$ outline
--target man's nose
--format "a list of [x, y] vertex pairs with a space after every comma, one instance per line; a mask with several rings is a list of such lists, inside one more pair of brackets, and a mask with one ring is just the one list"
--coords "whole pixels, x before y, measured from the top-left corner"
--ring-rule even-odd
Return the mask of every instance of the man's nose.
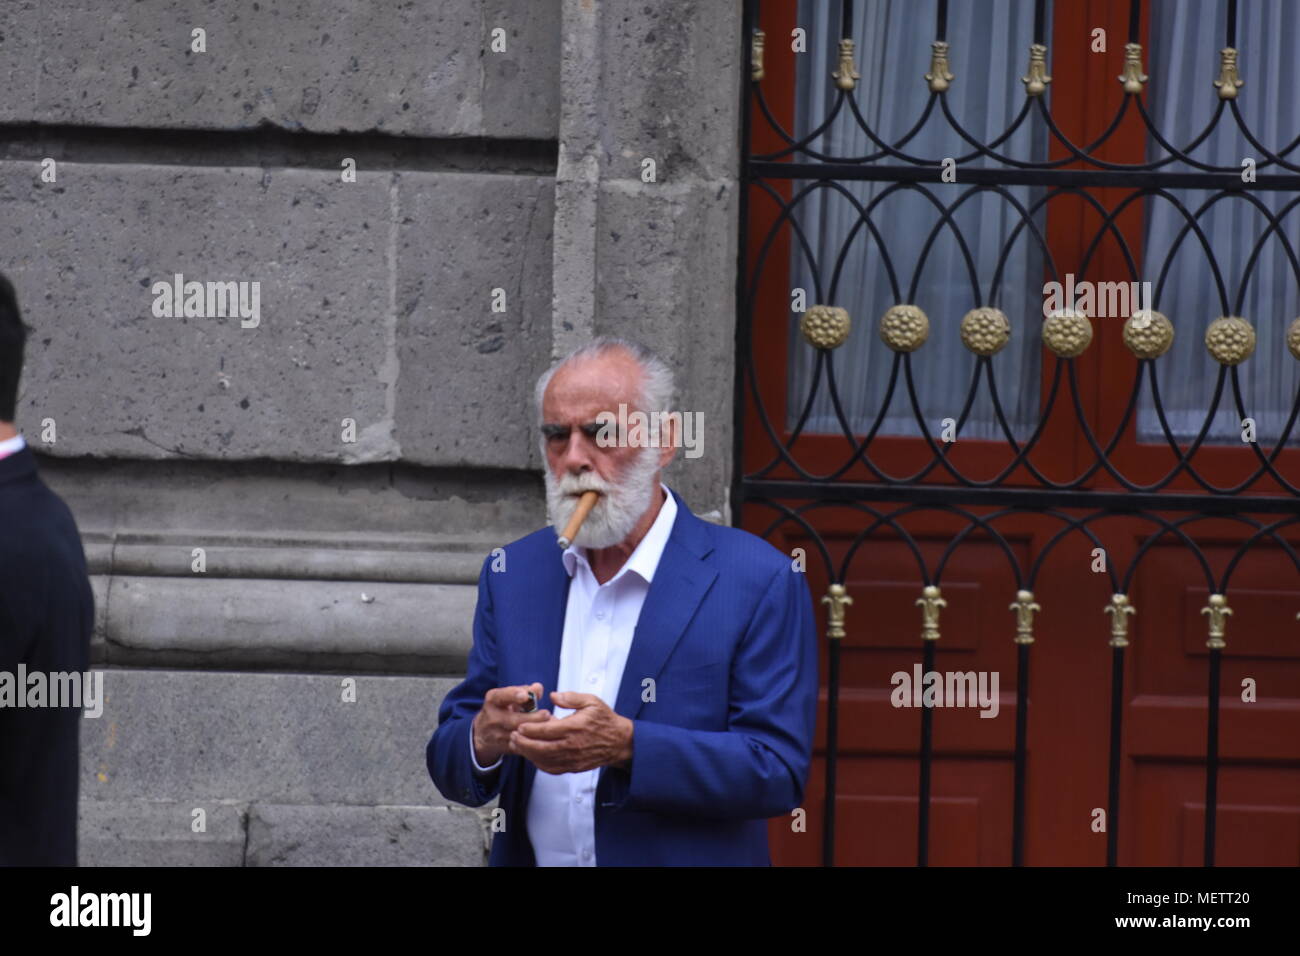
[[590, 442], [580, 428], [574, 428], [570, 433], [568, 441], [562, 454], [559, 463], [562, 472], [574, 475], [578, 475], [594, 469], [594, 464]]

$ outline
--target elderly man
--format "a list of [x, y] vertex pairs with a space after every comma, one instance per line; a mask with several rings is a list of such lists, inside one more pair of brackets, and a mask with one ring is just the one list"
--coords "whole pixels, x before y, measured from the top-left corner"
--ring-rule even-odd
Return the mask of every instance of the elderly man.
[[[427, 752], [429, 774], [445, 797], [474, 807], [500, 797], [490, 863], [503, 865], [770, 865], [766, 819], [799, 806], [810, 766], [818, 682], [816, 644], [808, 586], [789, 558], [750, 533], [701, 521], [658, 477], [673, 456], [676, 433], [672, 422], [657, 444], [609, 435], [620, 405], [646, 413], [668, 411], [672, 402], [673, 376], [663, 361], [636, 343], [603, 338], [571, 354], [540, 378], [537, 389], [550, 526], [512, 543], [482, 565], [467, 678], [444, 698]], [[598, 502], [568, 549], [556, 547], [582, 492], [600, 491]]]

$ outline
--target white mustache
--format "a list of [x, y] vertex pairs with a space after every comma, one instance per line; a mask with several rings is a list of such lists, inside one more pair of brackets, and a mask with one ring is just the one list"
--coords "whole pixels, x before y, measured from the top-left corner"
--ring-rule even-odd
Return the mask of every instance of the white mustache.
[[581, 493], [590, 490], [598, 491], [601, 496], [571, 544], [576, 547], [597, 548], [610, 547], [623, 541], [631, 532], [652, 501], [658, 467], [657, 455], [654, 448], [646, 448], [633, 462], [619, 481], [607, 481], [594, 473], [566, 474], [558, 478], [547, 469], [545, 475], [547, 495], [548, 519], [559, 535], [576, 509]]

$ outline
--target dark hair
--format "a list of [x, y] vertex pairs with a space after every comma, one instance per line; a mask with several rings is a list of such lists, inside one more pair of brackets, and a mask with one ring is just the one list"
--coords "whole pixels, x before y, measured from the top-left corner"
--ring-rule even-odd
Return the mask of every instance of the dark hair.
[[0, 421], [15, 421], [19, 379], [22, 368], [26, 330], [21, 318], [14, 289], [7, 278], [0, 274]]

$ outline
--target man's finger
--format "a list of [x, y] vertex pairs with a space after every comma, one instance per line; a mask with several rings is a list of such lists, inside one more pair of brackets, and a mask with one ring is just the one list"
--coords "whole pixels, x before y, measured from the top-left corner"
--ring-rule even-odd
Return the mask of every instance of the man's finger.
[[500, 709], [504, 709], [515, 703], [527, 700], [527, 689], [515, 686], [509, 686], [490, 689], [486, 694], [484, 699], [485, 703]]
[[531, 723], [548, 722], [552, 716], [550, 711], [545, 709], [526, 713], [516, 713], [512, 712], [505, 715], [502, 722], [512, 729], [516, 727]]
[[595, 706], [604, 706], [604, 701], [596, 695], [574, 692], [557, 692], [551, 694], [552, 702], [558, 706], [576, 710], [586, 707]]
[[563, 745], [557, 741], [533, 740], [526, 737], [518, 730], [511, 732], [508, 745], [511, 752], [522, 755], [529, 759], [553, 754], [558, 749], [562, 749]]
[[572, 723], [570, 718], [552, 720], [519, 724], [516, 728], [517, 732], [533, 740], [560, 740], [577, 730], [582, 730], [581, 725]]
[[519, 685], [496, 688], [489, 690], [485, 696], [485, 703], [500, 709], [509, 709], [513, 707], [522, 707], [528, 702], [530, 689], [535, 693], [540, 703], [543, 695], [543, 687], [539, 682], [528, 686]]

